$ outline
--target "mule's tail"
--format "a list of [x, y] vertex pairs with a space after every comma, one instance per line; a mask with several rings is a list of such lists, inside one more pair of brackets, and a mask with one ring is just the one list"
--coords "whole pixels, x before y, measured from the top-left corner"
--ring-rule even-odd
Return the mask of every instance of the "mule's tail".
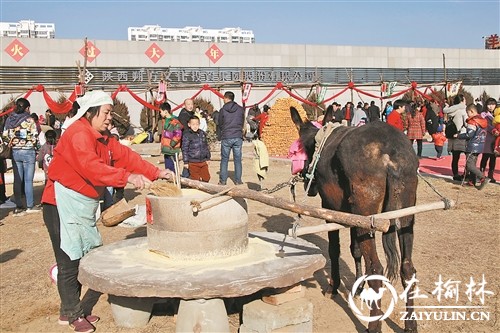
[[400, 254], [397, 247], [396, 241], [397, 237], [396, 227], [391, 220], [391, 226], [387, 232], [383, 233], [382, 238], [382, 242], [387, 264], [385, 272], [385, 275], [389, 280], [394, 281], [398, 278], [399, 274], [400, 260]]
[[[400, 225], [399, 219], [391, 219], [391, 225], [388, 231], [382, 234], [382, 242], [387, 264], [386, 266], [385, 275], [389, 280], [393, 281], [397, 279], [399, 275], [400, 261], [400, 255], [398, 247], [396, 243], [397, 235], [397, 230], [396, 225]], [[401, 192], [400, 185], [398, 187], [398, 178], [397, 171], [390, 168], [388, 168], [386, 187], [386, 191], [383, 211], [387, 211], [396, 210], [402, 208], [403, 204], [401, 201], [400, 190]]]

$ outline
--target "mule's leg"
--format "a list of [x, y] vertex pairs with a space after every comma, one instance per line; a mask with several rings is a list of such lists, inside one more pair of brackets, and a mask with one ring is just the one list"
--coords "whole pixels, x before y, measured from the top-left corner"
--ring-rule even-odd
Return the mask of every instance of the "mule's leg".
[[[355, 263], [355, 281], [359, 279], [362, 275], [362, 271], [361, 260], [362, 257], [360, 248], [359, 243], [357, 240], [357, 232], [356, 228], [352, 227], [350, 230], [350, 234], [351, 240], [350, 248], [351, 254], [354, 259]], [[356, 291], [356, 295], [360, 295], [360, 294], [363, 289], [363, 284], [360, 284]]]
[[338, 230], [328, 232], [329, 244], [329, 253], [331, 264], [332, 291], [332, 295], [338, 295], [338, 289], [340, 285], [340, 269], [339, 265], [340, 249], [340, 245], [339, 230]]
[[[407, 281], [410, 281], [416, 272], [412, 262], [412, 254], [414, 234], [413, 231], [414, 216], [406, 217], [407, 221], [402, 223], [403, 227], [398, 231], [399, 243], [402, 257], [400, 274], [403, 288], [407, 288]], [[412, 297], [416, 287], [414, 282], [407, 295], [406, 311], [408, 312], [407, 318], [412, 318], [413, 308], [414, 304], [414, 300]], [[417, 333], [417, 324], [416, 320], [405, 320], [405, 332]]]
[[[367, 232], [358, 229], [358, 238], [362, 255], [364, 259], [366, 267], [366, 275], [383, 275], [383, 267], [377, 255], [376, 248], [375, 238], [370, 236], [368, 233], [360, 234], [360, 232]], [[381, 332], [382, 322], [377, 320], [369, 323], [367, 333], [377, 333]], [[370, 314], [371, 317], [383, 315], [383, 313], [380, 309], [381, 303], [381, 299], [376, 300], [377, 305], [372, 307]], [[379, 280], [371, 280], [367, 282], [370, 288], [371, 288], [378, 294], [383, 282]]]

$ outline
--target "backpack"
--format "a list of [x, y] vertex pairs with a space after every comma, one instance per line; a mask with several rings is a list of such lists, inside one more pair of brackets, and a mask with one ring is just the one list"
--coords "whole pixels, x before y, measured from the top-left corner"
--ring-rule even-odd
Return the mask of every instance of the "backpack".
[[448, 118], [447, 122], [444, 124], [446, 124], [445, 133], [446, 138], [451, 139], [452, 137], [453, 139], [455, 134], [458, 134], [458, 130], [454, 122], [453, 121], [453, 117], [449, 118]]

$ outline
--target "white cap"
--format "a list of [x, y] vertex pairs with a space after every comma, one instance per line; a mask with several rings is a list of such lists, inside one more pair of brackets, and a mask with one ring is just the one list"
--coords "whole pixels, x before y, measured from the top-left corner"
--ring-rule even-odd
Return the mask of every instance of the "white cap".
[[76, 101], [80, 107], [77, 112], [76, 115], [69, 119], [64, 122], [63, 129], [66, 129], [76, 121], [82, 117], [88, 110], [89, 108], [109, 104], [113, 105], [113, 100], [108, 94], [101, 90], [97, 90], [95, 91], [89, 91], [83, 96], [77, 99]]

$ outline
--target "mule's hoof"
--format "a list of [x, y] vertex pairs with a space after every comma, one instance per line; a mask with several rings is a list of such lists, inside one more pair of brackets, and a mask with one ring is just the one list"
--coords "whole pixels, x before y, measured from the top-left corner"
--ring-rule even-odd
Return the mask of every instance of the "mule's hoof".
[[374, 331], [367, 329], [363, 332], [368, 333], [382, 333], [381, 329], [378, 329]]
[[404, 331], [406, 333], [418, 333], [418, 329], [416, 328], [405, 328]]

